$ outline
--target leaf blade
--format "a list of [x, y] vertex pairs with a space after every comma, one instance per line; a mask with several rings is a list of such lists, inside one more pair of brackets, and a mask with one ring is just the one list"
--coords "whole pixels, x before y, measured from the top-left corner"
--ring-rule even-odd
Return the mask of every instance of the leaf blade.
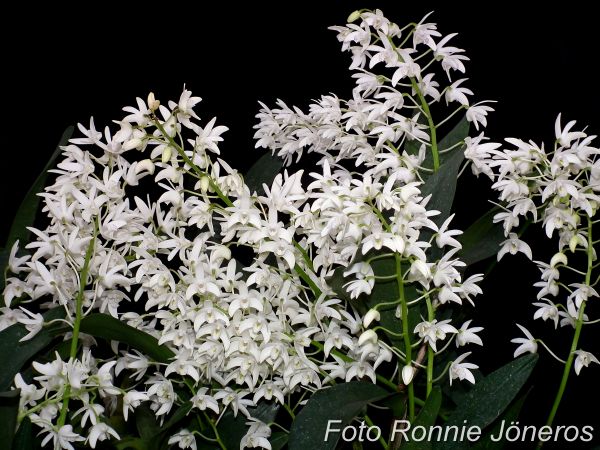
[[[28, 341], [20, 342], [18, 341], [28, 333], [21, 324], [14, 324], [0, 332], [0, 366], [2, 369], [0, 372], [0, 390], [5, 390], [9, 388], [15, 376], [22, 368], [28, 360], [37, 354], [49, 345], [55, 337], [57, 332], [62, 329], [62, 325], [54, 324], [44, 328], [34, 337]], [[50, 310], [43, 314], [45, 324], [46, 322], [64, 317], [64, 310], [61, 306]]]
[[363, 410], [368, 403], [380, 400], [388, 396], [389, 392], [379, 386], [370, 383], [356, 381], [334, 385], [330, 388], [318, 391], [314, 394], [296, 417], [292, 425], [289, 436], [288, 445], [290, 450], [325, 450], [334, 449], [340, 436], [338, 434], [334, 437], [328, 435], [328, 440], [324, 441], [327, 428], [328, 420], [341, 420], [334, 425], [341, 429]]
[[260, 195], [264, 194], [263, 183], [270, 185], [283, 166], [283, 160], [275, 155], [273, 155], [269, 152], [264, 154], [248, 171], [244, 177], [244, 182], [249, 188], [251, 193], [255, 191]]
[[176, 355], [166, 346], [158, 344], [158, 340], [152, 336], [142, 331], [132, 327], [116, 319], [109, 315], [101, 313], [96, 313], [86, 316], [81, 322], [81, 331], [87, 334], [109, 340], [113, 340], [125, 343], [149, 356], [158, 362], [166, 363]]
[[[448, 419], [445, 426], [462, 426], [465, 422], [472, 426], [479, 426], [482, 430], [496, 420], [506, 409], [517, 395], [531, 374], [537, 362], [537, 354], [529, 354], [512, 361], [493, 372], [476, 383], [474, 387], [469, 391]], [[436, 448], [453, 449], [464, 447], [465, 443], [448, 441], [440, 443]]]
[[20, 394], [20, 389], [4, 392], [0, 392], [0, 437], [1, 441], [7, 448], [11, 448], [16, 429]]

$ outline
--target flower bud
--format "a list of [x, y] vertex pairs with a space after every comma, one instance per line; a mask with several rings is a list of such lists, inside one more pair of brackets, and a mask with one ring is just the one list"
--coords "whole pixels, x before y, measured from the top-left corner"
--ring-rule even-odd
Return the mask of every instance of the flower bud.
[[223, 245], [219, 245], [214, 248], [212, 255], [213, 258], [218, 259], [223, 259], [228, 260], [230, 259], [232, 255], [231, 250], [227, 247]]
[[134, 170], [136, 175], [141, 173], [142, 172], [147, 172], [150, 174], [154, 174], [155, 170], [155, 168], [154, 164], [151, 160], [147, 159], [138, 162]]
[[122, 146], [125, 151], [131, 150], [136, 148], [141, 147], [142, 143], [143, 143], [141, 139], [136, 137], [134, 137], [124, 142], [123, 146]]
[[561, 252], [557, 252], [552, 258], [550, 262], [550, 266], [554, 268], [555, 267], [559, 264], [565, 265], [566, 266], [568, 262], [567, 256], [563, 253]]
[[402, 369], [402, 373], [401, 373], [403, 384], [408, 385], [411, 383], [415, 373], [415, 369], [413, 366], [409, 365], [405, 365]]
[[361, 12], [358, 10], [356, 10], [353, 12], [348, 16], [347, 21], [348, 23], [352, 23], [359, 19], [361, 15]]
[[170, 161], [172, 154], [172, 149], [170, 146], [166, 146], [163, 150], [161, 158], [162, 163], [167, 163]]
[[200, 183], [200, 188], [203, 193], [207, 192], [210, 185], [210, 181], [208, 177], [205, 176], [201, 178]]
[[584, 243], [579, 235], [576, 234], [572, 236], [569, 242], [569, 247], [571, 251], [571, 252], [575, 252], [578, 245], [583, 245]]
[[370, 329], [361, 334], [358, 341], [358, 345], [361, 346], [369, 342], [373, 344], [377, 343], [378, 339], [376, 332]]
[[363, 322], [364, 328], [368, 328], [371, 323], [375, 320], [375, 321], [379, 321], [380, 319], [380, 312], [373, 308], [368, 311], [364, 317]]
[[150, 92], [147, 99], [148, 107], [152, 112], [156, 111], [160, 105], [160, 101], [156, 99], [153, 92]]

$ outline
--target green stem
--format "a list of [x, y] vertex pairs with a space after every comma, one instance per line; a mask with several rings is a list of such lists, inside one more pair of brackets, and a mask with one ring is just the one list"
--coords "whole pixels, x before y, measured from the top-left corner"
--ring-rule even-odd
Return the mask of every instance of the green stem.
[[[431, 346], [428, 346], [427, 351], [427, 362], [426, 385], [426, 398], [428, 398], [432, 390], [433, 380], [433, 371], [434, 355], [435, 357], [434, 351]], [[428, 294], [426, 300], [428, 315], [428, 321], [434, 321], [434, 312], [431, 300]]]
[[[401, 258], [399, 254], [395, 255], [396, 264], [397, 282], [401, 304], [402, 316], [401, 318], [402, 322], [402, 330], [405, 348], [406, 357], [405, 362], [406, 365], [412, 365], [412, 348], [410, 339], [408, 319], [408, 308], [405, 296], [404, 287], [404, 282], [402, 274], [401, 262]], [[415, 413], [414, 386], [412, 382], [407, 385], [408, 391], [409, 419], [412, 423], [414, 419]]]
[[[96, 238], [98, 231], [98, 217], [94, 222], [94, 233], [86, 251], [84, 263], [80, 275], [79, 290], [76, 297], [75, 314], [75, 318], [73, 326], [71, 346], [70, 349], [70, 361], [75, 359], [77, 355], [79, 333], [82, 316], [83, 302], [91, 258], [94, 250]], [[71, 385], [67, 382], [63, 395], [63, 400], [60, 415], [57, 424], [59, 428], [65, 424], [69, 401], [71, 396]]]
[[[574, 359], [582, 329], [584, 313], [586, 303], [585, 301], [581, 304], [575, 327], [575, 330], [569, 354], [565, 364], [561, 381], [555, 397], [553, 405], [546, 423], [550, 428], [552, 425], [564, 394]], [[585, 282], [586, 286], [590, 286], [593, 264], [593, 255], [594, 253], [592, 235], [592, 222], [590, 216], [587, 217], [588, 237], [587, 262], [587, 270], [585, 278]], [[541, 440], [536, 447], [539, 449], [544, 445]]]
[[[387, 450], [389, 448], [387, 443], [381, 434], [380, 434], [379, 438], [379, 442], [384, 449]], [[373, 422], [368, 415], [365, 414], [364, 418], [365, 422], [370, 426], [368, 427], [374, 427], [374, 423]]]
[[206, 412], [204, 412], [204, 415], [215, 436], [215, 441], [218, 443], [222, 450], [227, 450], [227, 448], [221, 439], [218, 431], [217, 428], [212, 421]]
[[431, 140], [431, 148], [433, 160], [433, 169], [435, 173], [438, 170], [440, 166], [439, 154], [438, 150], [436, 126], [433, 121], [429, 106], [422, 93], [418, 84], [414, 78], [411, 78], [412, 87], [416, 92], [422, 107], [424, 113], [428, 122]]
[[233, 206], [233, 202], [223, 193], [212, 178], [212, 177], [200, 169], [185, 153], [183, 149], [166, 131], [158, 119], [154, 118], [153, 120], [156, 126], [170, 144], [178, 153], [181, 156], [185, 163], [189, 165], [200, 177], [205, 176], [209, 181], [209, 185], [215, 192], [222, 201], [229, 207]]

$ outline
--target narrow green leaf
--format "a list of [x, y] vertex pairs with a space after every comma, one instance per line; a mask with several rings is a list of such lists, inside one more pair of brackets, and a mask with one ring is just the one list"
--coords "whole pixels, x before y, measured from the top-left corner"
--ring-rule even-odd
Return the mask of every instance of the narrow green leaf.
[[[504, 411], [517, 395], [531, 374], [537, 362], [538, 354], [530, 354], [514, 360], [493, 372], [476, 383], [474, 387], [464, 396], [463, 400], [449, 417], [446, 426], [462, 426], [466, 423], [470, 426], [479, 426], [482, 430], [496, 420]], [[464, 442], [441, 442], [436, 448], [449, 449], [463, 448]]]
[[280, 450], [285, 447], [285, 446], [288, 442], [288, 434], [282, 431], [280, 432], [274, 432], [271, 436], [269, 440], [269, 441], [271, 445], [271, 450]]
[[[0, 332], [0, 368], [0, 390], [7, 390], [11, 385], [16, 374], [22, 369], [26, 362], [46, 348], [56, 336], [58, 332], [64, 328], [62, 324], [56, 323], [42, 329], [36, 336], [29, 340], [22, 342], [18, 342], [29, 332], [20, 324], [15, 324], [1, 331]], [[43, 314], [45, 322], [64, 317], [64, 310], [61, 306], [48, 311]]]
[[[445, 164], [448, 159], [457, 152], [462, 153], [461, 146], [457, 145], [469, 135], [470, 123], [466, 120], [466, 116], [464, 116], [443, 138], [438, 141], [438, 151], [443, 151], [453, 147], [453, 150], [440, 154], [440, 161], [441, 165]], [[429, 168], [433, 168], [433, 159], [432, 152], [428, 149], [424, 162], [422, 164], [423, 167]], [[422, 175], [427, 179], [430, 175], [424, 174]]]
[[[246, 433], [248, 429], [246, 423], [248, 420], [244, 414], [238, 411], [237, 418], [230, 409], [224, 414], [219, 423], [217, 428], [221, 438], [226, 448], [236, 449], [240, 448], [240, 441]], [[277, 402], [262, 402], [253, 408], [248, 408], [251, 417], [258, 419], [265, 423], [270, 423], [274, 421], [280, 406]]]
[[158, 430], [160, 433], [160, 427], [155, 414], [150, 408], [148, 404], [144, 403], [135, 409], [135, 420], [136, 428], [141, 439], [148, 443], [153, 448], [157, 448], [156, 441], [154, 438]]
[[14, 219], [10, 230], [5, 248], [9, 251], [15, 241], [20, 240], [22, 244], [29, 241], [30, 232], [25, 228], [32, 225], [39, 207], [40, 198], [37, 194], [43, 191], [48, 174], [48, 170], [52, 168], [56, 159], [61, 153], [60, 147], [66, 145], [73, 133], [74, 127], [70, 126], [64, 131], [57, 147], [51, 156], [44, 168], [28, 191], [17, 212]]
[[265, 153], [249, 170], [244, 177], [244, 181], [249, 188], [251, 193], [255, 191], [260, 195], [264, 194], [263, 183], [270, 185], [283, 166], [283, 160], [277, 156], [270, 153]]
[[0, 439], [3, 445], [10, 449], [12, 447], [12, 443], [16, 428], [20, 394], [20, 390], [11, 390], [13, 391], [0, 392]]
[[504, 439], [493, 441], [492, 436], [497, 437], [501, 428], [502, 422], [507, 423], [516, 421], [528, 395], [528, 392], [514, 402], [496, 422], [496, 425], [485, 435], [480, 439], [476, 445], [472, 447], [472, 450], [501, 450], [505, 447], [506, 443]]
[[432, 217], [432, 220], [439, 226], [449, 216], [456, 191], [457, 177], [461, 164], [464, 159], [464, 152], [460, 149], [450, 152], [450, 155], [440, 167], [438, 171], [431, 175], [421, 187], [421, 191], [423, 198], [431, 193], [431, 198], [427, 206], [427, 210], [436, 210], [441, 211], [439, 215]]
[[455, 146], [466, 139], [464, 138], [468, 137], [470, 129], [470, 124], [467, 119], [465, 115], [454, 127], [451, 131], [444, 136], [438, 143], [439, 151], [444, 151], [450, 148]]
[[34, 442], [32, 425], [30, 419], [26, 416], [21, 422], [17, 431], [14, 437], [12, 445], [12, 450], [30, 450], [35, 448]]
[[459, 254], [462, 261], [470, 265], [496, 255], [499, 249], [499, 244], [506, 239], [504, 235], [502, 224], [493, 224], [493, 217], [500, 210], [497, 206], [483, 215], [463, 232], [458, 238], [462, 245], [462, 249]]
[[161, 428], [154, 433], [154, 436], [157, 436], [162, 433], [166, 432], [176, 425], [187, 416], [192, 407], [192, 403], [188, 401], [181, 405], [171, 416], [167, 422], [163, 424]]
[[[290, 430], [288, 446], [290, 450], [322, 450], [335, 449], [340, 433], [329, 432], [328, 441], [324, 440], [329, 423], [336, 429], [341, 429], [364, 410], [368, 403], [374, 402], [382, 399], [390, 395], [385, 389], [370, 383], [357, 381], [346, 383], [338, 384], [330, 388], [321, 390], [315, 393], [296, 417]], [[338, 422], [328, 422], [332, 420], [338, 420]]]
[[164, 345], [159, 345], [157, 339], [146, 333], [130, 326], [109, 315], [100, 313], [96, 313], [86, 316], [81, 322], [81, 332], [105, 339], [118, 341], [129, 345], [158, 362], [166, 363], [176, 355], [169, 348]]
[[45, 186], [48, 174], [48, 170], [52, 168], [56, 159], [61, 152], [60, 147], [66, 145], [73, 133], [74, 128], [71, 126], [64, 131], [57, 147], [53, 153], [42, 171], [32, 185], [22, 201], [15, 215], [4, 247], [0, 252], [0, 292], [4, 291], [4, 272], [8, 261], [8, 257], [15, 241], [20, 240], [21, 249], [30, 239], [30, 233], [27, 227], [32, 226], [39, 208], [40, 198], [37, 194], [41, 192]]
[[[428, 429], [435, 424], [441, 404], [442, 397], [441, 390], [437, 385], [431, 392], [425, 404], [414, 421], [411, 425], [411, 429], [420, 426], [424, 427]], [[405, 443], [402, 447], [403, 450], [427, 450], [432, 448], [432, 442], [426, 441], [410, 441]]]

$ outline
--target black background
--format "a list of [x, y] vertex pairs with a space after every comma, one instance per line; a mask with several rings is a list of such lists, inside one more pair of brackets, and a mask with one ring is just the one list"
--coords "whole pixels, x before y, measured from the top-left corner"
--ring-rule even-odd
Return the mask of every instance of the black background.
[[[196, 108], [203, 121], [215, 117], [230, 128], [221, 147], [227, 161], [243, 171], [260, 155], [252, 139], [258, 99], [272, 105], [276, 97], [305, 108], [310, 100], [331, 91], [348, 98], [352, 85], [348, 70], [349, 56], [341, 53], [334, 33], [326, 26], [342, 24], [353, 9], [378, 7], [401, 26], [435, 9], [432, 19], [443, 33], [460, 32], [454, 43], [465, 49], [471, 60], [467, 65], [468, 85], [476, 92], [476, 100], [497, 99], [496, 112], [490, 118], [489, 135], [496, 140], [509, 136], [552, 142], [554, 118], [562, 111], [564, 120], [576, 119], [594, 134], [600, 126], [596, 112], [600, 101], [597, 72], [592, 68], [598, 57], [597, 17], [589, 8], [571, 1], [559, 6], [478, 2], [479, 6], [450, 2], [446, 4], [368, 1], [354, 2], [253, 2], [245, 6], [226, 1], [213, 6], [168, 2], [160, 7], [138, 2], [136, 11], [126, 11], [122, 5], [100, 4], [93, 9], [50, 10], [21, 4], [2, 27], [4, 88], [1, 92], [3, 121], [0, 188], [3, 195], [0, 243], [4, 240], [16, 208], [67, 126], [94, 116], [98, 127], [122, 116], [120, 107], [135, 104], [135, 96], [145, 97], [151, 89], [160, 100], [177, 99], [184, 84], [205, 100]], [[485, 325], [485, 348], [474, 355], [484, 374], [510, 360], [515, 346], [508, 341], [519, 334], [514, 322], [523, 323], [547, 338], [564, 356], [571, 338], [569, 329], [555, 335], [550, 324], [532, 323], [534, 290], [530, 286], [538, 275], [534, 266], [520, 255], [506, 258], [483, 285], [485, 292], [475, 312], [475, 323]], [[597, 383], [600, 366], [584, 370], [580, 378], [573, 375], [556, 422], [567, 424], [595, 424], [599, 436], [597, 405], [600, 400]], [[533, 379], [533, 387], [523, 421], [536, 424], [545, 419], [563, 369], [541, 350], [542, 357]], [[488, 207], [488, 180], [465, 177], [457, 194], [459, 224], [467, 224]], [[541, 258], [550, 254], [541, 241], [534, 245], [534, 256]], [[584, 329], [583, 348], [599, 347], [584, 335], [591, 330]]]

